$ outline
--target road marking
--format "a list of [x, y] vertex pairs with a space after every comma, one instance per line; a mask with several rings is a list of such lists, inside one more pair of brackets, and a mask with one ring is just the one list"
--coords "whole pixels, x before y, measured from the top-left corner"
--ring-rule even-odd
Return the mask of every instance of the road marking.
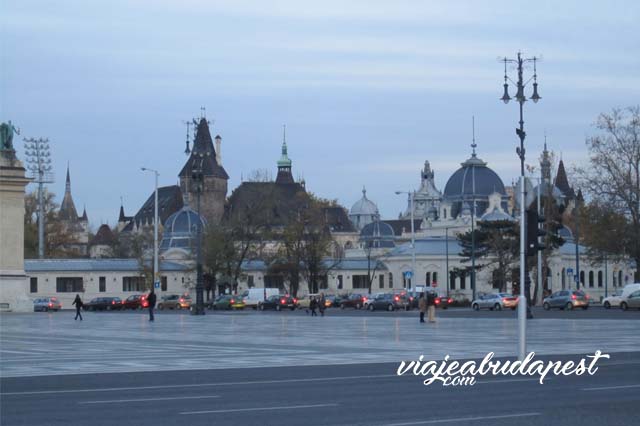
[[592, 391], [605, 390], [622, 389], [635, 388], [640, 387], [640, 383], [635, 385], [622, 385], [618, 386], [600, 387], [586, 388], [580, 389], [583, 391]]
[[442, 423], [463, 422], [484, 420], [501, 419], [508, 418], [525, 417], [529, 417], [538, 416], [542, 413], [519, 413], [517, 414], [500, 415], [490, 416], [462, 417], [462, 418], [439, 419], [410, 422], [388, 424], [384, 426], [405, 426], [416, 425], [433, 424]]
[[308, 408], [335, 407], [340, 404], [334, 403], [328, 404], [303, 405], [291, 406], [264, 407], [234, 409], [214, 410], [202, 411], [182, 412], [178, 414], [184, 415], [207, 414], [221, 413], [240, 412], [258, 411], [279, 410], [299, 409]]
[[209, 395], [207, 396], [198, 396], [176, 397], [150, 398], [138, 399], [130, 399], [112, 400], [90, 401], [86, 401], [78, 402], [78, 404], [95, 404], [118, 403], [139, 402], [177, 400], [196, 399], [219, 398], [219, 395]]
[[398, 377], [394, 374], [392, 375], [379, 375], [357, 376], [335, 377], [312, 378], [298, 379], [271, 380], [257, 381], [235, 382], [206, 383], [198, 384], [171, 385], [151, 386], [128, 387], [110, 388], [81, 389], [73, 390], [30, 391], [24, 392], [4, 392], [0, 393], [1, 396], [12, 395], [28, 395], [51, 394], [77, 393], [86, 392], [109, 392], [116, 391], [139, 390], [164, 389], [177, 388], [209, 387], [218, 386], [252, 385], [263, 384], [295, 383], [302, 382], [334, 381], [349, 380], [368, 379]]

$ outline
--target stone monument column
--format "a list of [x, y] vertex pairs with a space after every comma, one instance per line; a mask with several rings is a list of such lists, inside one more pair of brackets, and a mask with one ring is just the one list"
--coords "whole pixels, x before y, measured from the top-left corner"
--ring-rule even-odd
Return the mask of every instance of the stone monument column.
[[25, 187], [30, 181], [25, 175], [25, 169], [20, 161], [16, 158], [14, 149], [11, 144], [12, 138], [8, 138], [5, 132], [0, 132], [2, 139], [0, 149], [0, 311], [28, 312], [33, 310], [32, 301], [27, 297], [28, 285], [27, 279], [24, 269], [24, 243]]

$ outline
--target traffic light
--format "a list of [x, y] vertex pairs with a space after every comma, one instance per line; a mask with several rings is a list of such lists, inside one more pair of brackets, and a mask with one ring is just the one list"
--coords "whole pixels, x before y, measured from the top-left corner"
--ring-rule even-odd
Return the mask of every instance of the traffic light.
[[546, 232], [539, 227], [539, 224], [545, 222], [545, 218], [543, 216], [539, 216], [536, 209], [527, 209], [526, 222], [527, 229], [526, 238], [526, 256], [534, 256], [537, 252], [545, 249], [545, 246], [538, 241], [538, 237], [545, 236]]

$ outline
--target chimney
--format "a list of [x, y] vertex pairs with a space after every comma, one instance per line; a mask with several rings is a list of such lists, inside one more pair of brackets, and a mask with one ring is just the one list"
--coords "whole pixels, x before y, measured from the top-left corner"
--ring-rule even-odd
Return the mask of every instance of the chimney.
[[216, 150], [216, 160], [218, 165], [221, 166], [222, 166], [221, 150], [221, 139], [220, 135], [217, 135], [215, 138]]

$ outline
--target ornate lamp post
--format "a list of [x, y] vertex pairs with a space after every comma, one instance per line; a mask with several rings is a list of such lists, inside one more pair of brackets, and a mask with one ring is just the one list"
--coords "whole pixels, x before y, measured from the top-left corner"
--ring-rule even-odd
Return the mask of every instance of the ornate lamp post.
[[27, 168], [30, 172], [38, 186], [38, 255], [39, 259], [44, 259], [45, 253], [44, 223], [45, 217], [44, 184], [53, 182], [52, 168], [50, 154], [49, 140], [45, 138], [30, 138], [25, 140], [25, 150], [26, 160], [28, 164]]
[[[524, 104], [527, 100], [524, 94], [524, 87], [533, 79], [533, 92], [530, 98], [536, 104], [541, 98], [538, 93], [537, 86], [537, 78], [536, 65], [537, 57], [527, 58], [523, 58], [520, 51], [515, 59], [511, 59], [506, 57], [500, 60], [504, 63], [504, 92], [501, 99], [506, 105], [511, 99], [508, 93], [508, 79], [517, 86], [517, 92], [515, 98], [519, 105], [519, 127], [515, 129], [520, 141], [520, 145], [516, 150], [521, 162], [520, 191], [520, 294], [518, 306], [519, 338], [518, 353], [520, 361], [524, 359], [526, 351], [526, 317], [531, 315], [529, 306], [530, 288], [530, 281], [526, 272], [526, 265], [525, 242], [526, 235], [525, 196], [525, 153], [524, 142], [526, 135], [524, 130], [523, 109]], [[534, 72], [533, 77], [525, 82], [523, 80], [523, 65], [530, 62], [533, 62]], [[510, 79], [507, 74], [507, 63], [514, 63], [517, 68], [517, 83]]]
[[[202, 248], [202, 221], [197, 226], [197, 259], [196, 300], [196, 304], [194, 308], [191, 312], [194, 315], [204, 315], [205, 313], [204, 307], [203, 284]], [[200, 215], [201, 205], [200, 207], [201, 194], [203, 190], [204, 179], [203, 172], [205, 159], [209, 155], [206, 153], [198, 152], [194, 151], [192, 155], [194, 159], [191, 178], [196, 190], [196, 207], [198, 215]]]

